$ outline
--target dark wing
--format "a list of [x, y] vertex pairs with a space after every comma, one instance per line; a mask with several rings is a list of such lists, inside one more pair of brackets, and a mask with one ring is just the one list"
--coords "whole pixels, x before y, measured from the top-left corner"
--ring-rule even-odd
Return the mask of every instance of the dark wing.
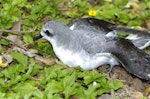
[[128, 28], [124, 28], [118, 27], [113, 30], [119, 35], [122, 34], [127, 34], [129, 35], [125, 38], [131, 40], [133, 44], [137, 47], [141, 49], [145, 49], [146, 47], [150, 46], [150, 33], [146, 31], [137, 30]]
[[149, 55], [142, 50], [141, 50], [136, 47], [128, 40], [122, 38], [118, 38], [113, 40], [115, 41], [110, 43], [113, 45], [109, 48], [108, 49], [111, 53], [117, 57], [123, 65], [124, 68], [132, 74], [141, 78], [144, 79], [150, 80], [150, 55]]
[[119, 33], [123, 32], [126, 33], [135, 34], [141, 36], [145, 37], [143, 36], [149, 36], [150, 38], [150, 33], [146, 31], [139, 30], [127, 28], [121, 27], [117, 27], [113, 30], [115, 30]]
[[89, 53], [94, 55], [98, 53], [110, 53], [117, 58], [126, 70], [130, 72], [130, 73], [143, 79], [145, 79], [150, 80], [150, 55], [149, 55], [143, 51], [134, 46], [134, 44], [132, 44], [132, 42], [123, 38], [107, 38], [106, 36], [102, 35], [96, 35], [98, 36], [92, 35], [94, 33], [90, 32], [86, 32], [88, 33], [83, 33], [85, 34], [83, 38], [82, 36], [82, 40], [83, 40], [81, 44], [82, 48], [88, 52]]
[[[129, 34], [133, 35], [136, 35], [137, 38], [128, 38], [127, 36], [127, 39], [131, 40], [134, 45], [141, 49], [143, 49], [149, 46], [150, 46], [149, 41], [150, 43], [150, 33], [146, 31], [137, 30], [128, 28], [118, 27], [114, 24], [109, 22], [106, 22], [106, 21], [93, 18], [84, 18], [80, 19], [68, 25], [72, 30], [82, 30], [87, 31], [91, 30], [89, 31], [93, 31], [97, 30], [102, 32], [95, 32], [95, 34], [98, 33], [102, 33], [107, 36], [114, 36], [118, 37], [118, 35], [122, 34], [125, 35], [123, 34], [131, 35]], [[110, 32], [111, 34], [111, 35], [109, 34]]]
[[[114, 24], [103, 20], [92, 18], [82, 18], [68, 25], [70, 27], [74, 25], [74, 29], [72, 30], [80, 30], [78, 29], [82, 30], [86, 30], [87, 27], [91, 27], [88, 29], [92, 29], [95, 28], [99, 30], [104, 31], [106, 33], [113, 31], [117, 32], [118, 33], [125, 33], [138, 35], [143, 37], [147, 37], [148, 35], [150, 38], [150, 33], [146, 31], [139, 30], [127, 28], [122, 27], [118, 27], [118, 26]], [[83, 28], [84, 27], [86, 28]]]
[[101, 20], [93, 18], [82, 18], [68, 25], [69, 27], [73, 27], [70, 29], [75, 30], [88, 30], [86, 31], [90, 30], [97, 29], [97, 30], [105, 32], [105, 34], [106, 34], [111, 31], [112, 31], [112, 29], [116, 27], [115, 24], [110, 23], [103, 20]]

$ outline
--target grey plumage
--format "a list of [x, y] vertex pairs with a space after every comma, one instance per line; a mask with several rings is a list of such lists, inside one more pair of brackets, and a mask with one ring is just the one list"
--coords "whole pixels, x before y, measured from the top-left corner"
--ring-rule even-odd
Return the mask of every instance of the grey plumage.
[[[120, 27], [116, 26], [116, 25], [109, 22], [105, 22], [107, 21], [91, 18], [84, 18], [80, 19], [68, 25], [72, 30], [93, 30], [95, 29], [100, 31], [102, 31], [98, 33], [103, 33], [105, 35], [109, 37], [111, 36], [114, 37], [118, 37], [118, 35], [123, 34], [129, 35], [125, 38], [131, 40], [133, 44], [137, 47], [141, 49], [144, 49], [148, 47], [149, 45], [150, 47], [150, 33], [146, 31], [137, 30], [128, 28]], [[94, 32], [97, 33], [99, 32]]]
[[71, 67], [74, 67], [79, 65], [84, 69], [92, 69], [96, 68], [101, 65], [106, 64], [110, 64], [111, 68], [116, 65], [120, 63], [122, 64], [124, 68], [132, 74], [143, 79], [145, 79], [150, 80], [150, 56], [143, 51], [134, 46], [131, 41], [122, 38], [110, 37], [105, 36], [105, 33], [96, 29], [91, 29], [93, 28], [88, 29], [88, 31], [83, 29], [78, 29], [72, 30], [67, 26], [60, 22], [56, 21], [50, 21], [43, 26], [41, 33], [41, 35], [51, 43], [53, 47], [55, 53], [58, 58], [63, 62]]

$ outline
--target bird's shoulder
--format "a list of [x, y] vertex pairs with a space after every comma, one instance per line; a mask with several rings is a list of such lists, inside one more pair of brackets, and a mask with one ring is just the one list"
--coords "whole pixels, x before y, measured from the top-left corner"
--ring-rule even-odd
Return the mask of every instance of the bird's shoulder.
[[106, 48], [104, 47], [108, 45], [106, 44], [110, 39], [111, 38], [107, 38], [104, 34], [100, 33], [96, 33], [92, 31], [88, 30], [90, 31], [78, 30], [74, 30], [74, 34], [75, 33], [77, 37], [76, 42], [79, 42], [79, 44], [82, 48], [83, 50], [87, 51], [87, 52], [92, 54], [101, 52]]

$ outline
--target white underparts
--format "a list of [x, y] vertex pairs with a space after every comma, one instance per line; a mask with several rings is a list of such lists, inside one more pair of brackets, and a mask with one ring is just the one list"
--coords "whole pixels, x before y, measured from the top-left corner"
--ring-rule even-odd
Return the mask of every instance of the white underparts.
[[91, 55], [87, 53], [83, 50], [82, 50], [79, 52], [74, 52], [69, 50], [63, 49], [65, 48], [53, 46], [54, 50], [54, 51], [56, 55], [63, 63], [68, 65], [69, 67], [73, 67], [80, 66], [82, 69], [87, 70], [91, 70], [96, 68], [102, 65], [107, 64], [111, 65], [111, 67], [112, 67], [119, 64], [115, 58], [109, 53], [100, 53], [93, 55]]

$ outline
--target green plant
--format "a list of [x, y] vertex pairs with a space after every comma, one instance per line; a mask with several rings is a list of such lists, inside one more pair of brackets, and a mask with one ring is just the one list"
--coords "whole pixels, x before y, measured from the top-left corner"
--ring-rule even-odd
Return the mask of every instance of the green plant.
[[112, 89], [117, 90], [117, 89], [122, 87], [122, 83], [120, 81], [116, 80], [112, 82], [108, 80], [107, 79], [105, 74], [101, 74], [96, 71], [97, 70], [89, 71], [83, 71], [79, 69], [70, 69], [60, 65], [56, 64], [52, 66], [46, 67], [45, 66], [43, 71], [41, 66], [37, 65], [34, 60], [33, 58], [29, 58], [23, 54], [17, 52], [11, 51], [10, 53], [12, 57], [16, 60], [16, 64], [10, 65], [12, 66], [2, 71], [0, 75], [0, 90], [1, 98], [8, 98], [12, 97], [12, 98], [16, 97], [21, 98], [30, 98], [34, 96], [36, 99], [51, 98], [63, 98], [68, 99], [73, 96], [76, 96], [80, 98], [80, 99], [84, 99], [86, 97], [90, 99], [95, 99], [96, 96], [108, 92]]
[[[68, 1], [64, 0], [4, 0], [0, 0], [0, 29], [12, 29], [14, 22], [21, 21], [21, 31], [33, 31], [29, 33], [24, 33], [23, 35], [19, 34], [23, 40], [27, 44], [36, 44], [31, 47], [38, 50], [40, 55], [45, 56], [49, 56], [55, 57], [52, 47], [47, 41], [41, 40], [34, 42], [33, 40], [33, 36], [40, 33], [41, 28], [44, 23], [50, 20], [58, 20], [63, 22], [67, 24], [73, 21], [82, 17], [87, 17], [87, 16], [114, 22], [118, 23], [120, 25], [132, 27], [131, 26], [137, 27], [135, 26], [144, 26], [145, 20], [149, 19], [150, 13], [150, 0], [141, 0], [140, 2], [131, 2], [129, 6], [129, 0], [122, 0], [124, 1], [118, 0], [97, 0], [97, 4], [93, 5], [87, 0], [72, 0]], [[28, 99], [46, 99], [44, 98], [59, 99], [70, 98], [74, 96], [81, 99], [94, 99], [98, 96], [104, 93], [109, 93], [111, 89], [117, 90], [122, 87], [122, 83], [115, 79], [111, 81], [106, 78], [106, 74], [99, 73], [95, 70], [91, 71], [84, 71], [79, 68], [74, 69], [64, 66], [57, 64], [50, 66], [45, 66], [44, 64], [40, 65], [35, 62], [34, 58], [30, 58], [23, 54], [15, 51], [10, 51], [10, 55], [13, 57], [13, 61], [8, 68], [1, 71], [0, 76], [0, 99], [19, 99], [23, 98]], [[0, 53], [4, 53], [8, 49], [13, 48], [9, 41], [4, 39], [0, 39]], [[95, 14], [88, 15], [88, 11], [93, 11]], [[121, 34], [120, 37], [124, 37], [129, 34]], [[5, 33], [5, 37], [12, 34]], [[131, 5], [135, 3], [137, 8]]]

